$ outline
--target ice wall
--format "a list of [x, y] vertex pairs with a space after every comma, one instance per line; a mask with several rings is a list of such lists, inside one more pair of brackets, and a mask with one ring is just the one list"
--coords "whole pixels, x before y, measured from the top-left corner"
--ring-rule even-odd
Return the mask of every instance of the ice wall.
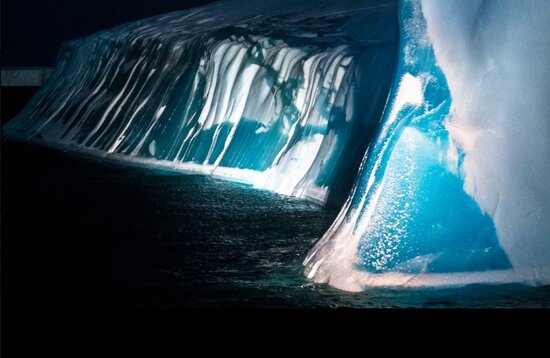
[[485, 282], [519, 282], [546, 284], [550, 282], [550, 188], [546, 179], [550, 171], [550, 122], [548, 118], [550, 43], [546, 39], [550, 10], [542, 1], [432, 1], [402, 0], [400, 4], [400, 52], [394, 85], [378, 136], [369, 149], [350, 197], [333, 226], [315, 246], [305, 261], [307, 276], [317, 282], [326, 282], [343, 290], [358, 291], [368, 286], [443, 286]]
[[251, 184], [257, 187], [322, 202], [333, 202], [341, 205], [351, 186], [361, 159], [378, 124], [389, 90], [395, 57], [397, 22], [395, 2], [378, 0], [334, 2], [322, 0], [298, 2], [263, 2], [227, 1], [196, 9], [169, 14], [128, 24], [68, 43], [60, 53], [58, 66], [51, 78], [22, 113], [5, 127], [5, 136], [130, 161], [214, 175]]
[[550, 30], [550, 5], [545, 1], [536, 0], [518, 1], [449, 1], [423, 0], [422, 7], [428, 25], [427, 29], [440, 67], [445, 73], [453, 100], [452, 116], [446, 125], [453, 140], [464, 152], [463, 170], [465, 190], [494, 221], [500, 242], [520, 278], [550, 284], [550, 147], [550, 42], [547, 37]]

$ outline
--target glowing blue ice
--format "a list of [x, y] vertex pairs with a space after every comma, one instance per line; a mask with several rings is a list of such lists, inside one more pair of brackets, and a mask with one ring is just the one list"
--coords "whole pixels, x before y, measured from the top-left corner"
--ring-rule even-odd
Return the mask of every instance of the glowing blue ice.
[[251, 184], [255, 187], [326, 203], [344, 204], [338, 219], [305, 259], [308, 278], [353, 292], [369, 286], [435, 286], [487, 282], [550, 283], [550, 127], [548, 101], [550, 90], [550, 8], [543, 1], [435, 0], [401, 0], [398, 8], [394, 1], [368, 0], [265, 1], [255, 5], [238, 0], [130, 23], [66, 44], [54, 74], [25, 110], [5, 127], [5, 136], [134, 162], [214, 175]]
[[[362, 157], [379, 121], [390, 85], [396, 48], [396, 28], [395, 5], [392, 1], [371, 0], [336, 4], [332, 1], [315, 1], [315, 11], [305, 11], [310, 5], [277, 2], [252, 5], [248, 2], [224, 2], [193, 10], [173, 13], [124, 25], [66, 44], [60, 55], [58, 65], [50, 80], [24, 111], [4, 128], [7, 136], [111, 157], [215, 175], [252, 184], [256, 187], [318, 201], [342, 203], [347, 195]], [[364, 23], [372, 24], [365, 30], [360, 26]]]
[[[531, 89], [524, 83], [502, 81], [507, 75], [510, 80], [521, 66], [533, 66], [549, 81], [547, 65], [550, 54], [538, 39], [546, 35], [522, 30], [518, 25], [548, 28], [550, 9], [534, 1], [513, 5], [511, 0], [502, 6], [490, 1], [427, 1], [405, 0], [400, 2], [400, 50], [395, 80], [379, 133], [366, 156], [356, 184], [338, 219], [310, 253], [305, 262], [307, 276], [318, 282], [326, 282], [343, 289], [356, 291], [368, 286], [429, 286], [454, 285], [481, 282], [511, 282], [550, 283], [549, 208], [550, 191], [548, 185], [541, 185], [540, 174], [530, 178], [527, 174], [536, 162], [539, 173], [550, 173], [548, 162], [548, 135], [538, 148], [525, 148], [525, 143], [507, 143], [503, 146], [493, 138], [488, 147], [474, 148], [475, 138], [498, 133], [505, 137], [519, 129], [515, 112], [503, 113], [500, 109], [511, 105], [501, 100], [498, 91], [508, 91], [515, 94], [513, 101], [521, 101], [525, 98], [543, 98], [548, 91], [535, 83]], [[501, 66], [498, 62], [507, 63], [508, 59], [494, 56], [519, 44], [530, 43], [538, 61], [527, 63], [518, 60], [513, 66]], [[529, 127], [538, 127], [540, 132], [530, 132], [533, 139], [548, 131], [548, 111], [541, 102], [536, 102]], [[523, 151], [525, 163], [511, 165], [522, 171], [512, 173], [506, 153], [513, 157], [512, 151]], [[457, 75], [462, 67], [484, 70], [502, 87], [484, 81], [483, 73]], [[495, 220], [498, 207], [512, 212], [507, 221]], [[512, 25], [522, 39], [501, 36]], [[496, 129], [488, 119], [502, 121], [502, 127]], [[542, 197], [532, 198], [533, 188]], [[514, 232], [513, 245], [509, 242], [510, 232]], [[426, 8], [431, 16], [427, 22], [424, 12]], [[452, 85], [448, 85], [447, 74], [451, 75]], [[492, 90], [479, 92], [479, 87]], [[513, 193], [527, 194], [522, 198]], [[440, 68], [442, 58], [446, 67]], [[478, 92], [485, 96], [471, 96]], [[532, 114], [532, 109], [522, 115]]]

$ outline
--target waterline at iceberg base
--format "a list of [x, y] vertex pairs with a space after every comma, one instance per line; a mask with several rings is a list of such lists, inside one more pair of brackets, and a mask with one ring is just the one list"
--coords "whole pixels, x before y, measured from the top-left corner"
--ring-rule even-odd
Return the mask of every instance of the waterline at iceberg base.
[[347, 291], [363, 291], [373, 287], [443, 287], [485, 283], [543, 285], [550, 283], [550, 189], [545, 179], [550, 175], [550, 125], [546, 94], [550, 92], [550, 44], [544, 39], [550, 23], [550, 8], [535, 0], [522, 2], [504, 1], [498, 6], [489, 1], [373, 0], [365, 1], [276, 2], [253, 6], [229, 1], [131, 23], [70, 42], [63, 47], [54, 73], [25, 109], [4, 127], [4, 137], [154, 168], [168, 168], [177, 172], [205, 174], [342, 210], [304, 260], [306, 278]]

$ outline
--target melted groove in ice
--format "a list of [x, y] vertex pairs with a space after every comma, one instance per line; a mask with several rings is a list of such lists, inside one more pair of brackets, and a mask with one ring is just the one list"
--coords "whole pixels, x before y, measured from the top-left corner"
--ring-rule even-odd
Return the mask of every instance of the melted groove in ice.
[[[194, 10], [173, 13], [120, 26], [67, 44], [62, 52], [54, 75], [29, 106], [6, 127], [6, 135], [94, 153], [103, 153], [121, 159], [166, 165], [245, 181], [257, 187], [326, 203], [332, 187], [336, 202], [344, 198], [381, 113], [388, 91], [394, 56], [395, 36], [387, 33], [387, 28], [395, 27], [394, 4], [379, 1], [351, 2], [344, 7], [324, 1], [317, 3], [315, 12], [300, 11], [302, 5], [289, 5], [282, 13], [279, 6], [219, 3]], [[376, 18], [375, 26], [369, 31], [362, 31], [356, 23]]]

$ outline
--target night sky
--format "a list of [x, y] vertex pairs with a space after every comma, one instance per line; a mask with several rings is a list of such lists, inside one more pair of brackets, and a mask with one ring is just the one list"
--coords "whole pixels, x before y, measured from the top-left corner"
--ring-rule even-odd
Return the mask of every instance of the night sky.
[[61, 44], [68, 40], [90, 34], [119, 24], [160, 14], [198, 6], [213, 2], [213, 0], [1, 0], [1, 62], [2, 66], [53, 66]]

